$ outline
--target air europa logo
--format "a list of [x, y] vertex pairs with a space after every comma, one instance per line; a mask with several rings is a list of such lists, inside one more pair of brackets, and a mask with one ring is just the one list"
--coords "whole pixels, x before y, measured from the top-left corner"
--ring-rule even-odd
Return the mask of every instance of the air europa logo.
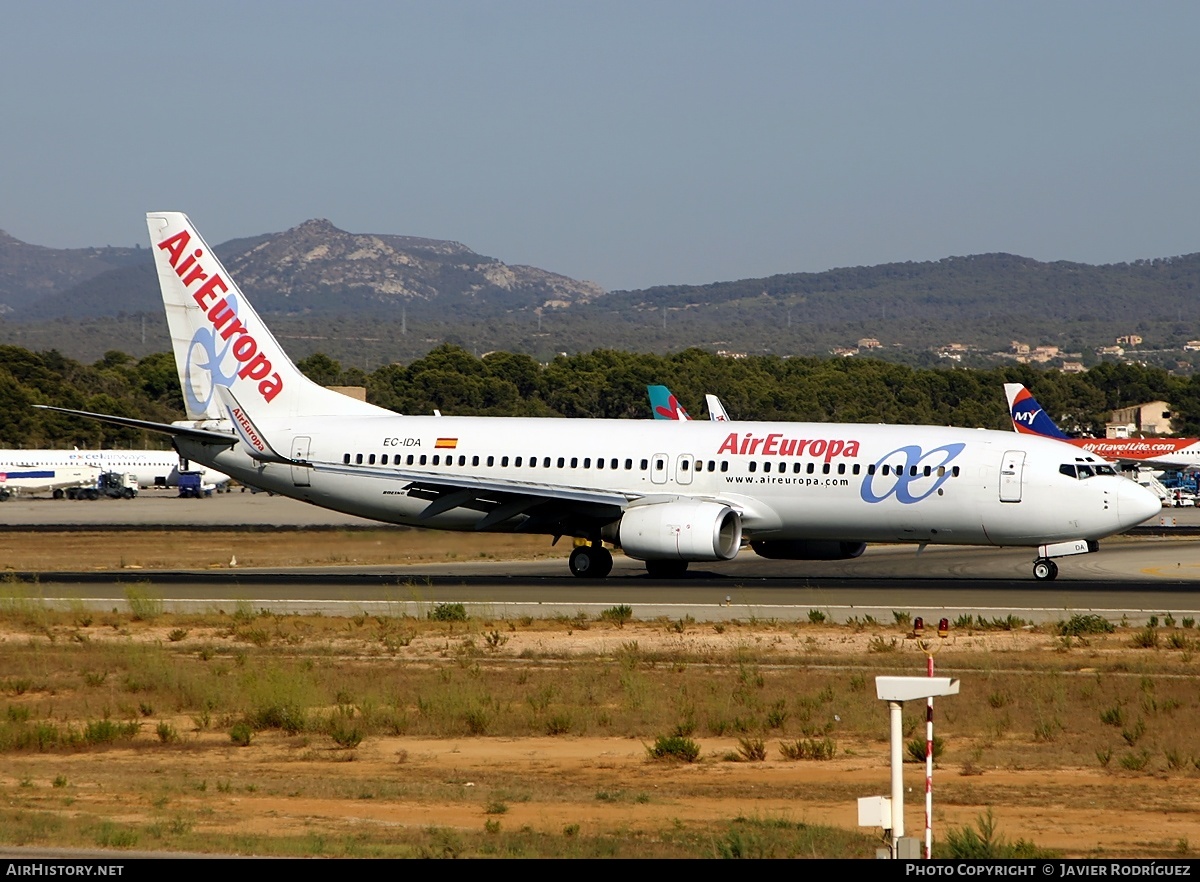
[[230, 412], [234, 418], [242, 436], [248, 443], [260, 452], [265, 452], [265, 445], [258, 435], [253, 425], [240, 408], [231, 408]]
[[[876, 462], [874, 471], [869, 470], [860, 490], [860, 496], [866, 503], [879, 503], [893, 497], [900, 503], [905, 505], [917, 503], [934, 494], [954, 474], [948, 465], [962, 453], [966, 445], [960, 442], [944, 445], [927, 451], [916, 445], [904, 446], [883, 456]], [[886, 475], [880, 466], [891, 465]]]
[[717, 452], [739, 455], [790, 456], [809, 456], [815, 458], [822, 458], [827, 463], [837, 457], [858, 457], [860, 443], [856, 440], [828, 439], [803, 439], [789, 438], [777, 433], [771, 433], [764, 437], [756, 436], [752, 433], [746, 433], [742, 438], [735, 432], [729, 434]]
[[236, 306], [230, 303], [231, 297], [216, 298], [230, 289], [219, 273], [207, 273], [200, 260], [204, 255], [203, 249], [197, 248], [191, 253], [185, 255], [191, 243], [191, 233], [185, 229], [158, 244], [158, 248], [168, 254], [170, 264], [201, 309], [205, 311], [208, 320], [223, 340], [229, 341], [229, 351], [241, 365], [235, 374], [239, 378], [258, 382], [258, 390], [264, 401], [269, 402], [283, 389], [283, 381], [269, 359], [259, 351], [259, 343], [237, 316]]

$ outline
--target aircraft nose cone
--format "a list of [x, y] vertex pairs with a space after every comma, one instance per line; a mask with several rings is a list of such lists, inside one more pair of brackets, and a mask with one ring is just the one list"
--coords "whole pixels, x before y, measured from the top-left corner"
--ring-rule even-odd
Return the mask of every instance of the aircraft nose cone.
[[1131, 480], [1124, 478], [1117, 492], [1117, 508], [1118, 518], [1123, 527], [1133, 527], [1161, 513], [1161, 502], [1154, 493]]

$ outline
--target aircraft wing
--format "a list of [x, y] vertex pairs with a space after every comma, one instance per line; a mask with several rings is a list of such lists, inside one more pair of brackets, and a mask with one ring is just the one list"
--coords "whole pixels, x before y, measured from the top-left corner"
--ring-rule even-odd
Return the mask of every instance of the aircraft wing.
[[293, 465], [308, 466], [316, 473], [374, 477], [393, 482], [396, 489], [383, 492], [429, 500], [429, 505], [418, 515], [423, 521], [455, 508], [479, 510], [481, 517], [474, 529], [487, 530], [520, 515], [527, 515], [539, 528], [547, 522], [577, 522], [581, 519], [595, 522], [599, 525], [615, 520], [637, 495], [579, 487], [482, 477], [454, 472], [433, 473], [396, 468], [388, 468], [315, 461], [309, 462], [293, 461]]

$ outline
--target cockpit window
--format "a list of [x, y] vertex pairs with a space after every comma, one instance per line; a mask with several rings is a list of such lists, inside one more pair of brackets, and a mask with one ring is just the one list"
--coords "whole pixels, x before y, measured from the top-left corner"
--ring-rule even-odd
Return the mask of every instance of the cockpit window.
[[1071, 464], [1062, 464], [1059, 469], [1060, 473], [1073, 478], [1077, 478], [1075, 466]]
[[1095, 467], [1097, 475], [1117, 476], [1117, 473], [1114, 467], [1110, 465], [1098, 465]]

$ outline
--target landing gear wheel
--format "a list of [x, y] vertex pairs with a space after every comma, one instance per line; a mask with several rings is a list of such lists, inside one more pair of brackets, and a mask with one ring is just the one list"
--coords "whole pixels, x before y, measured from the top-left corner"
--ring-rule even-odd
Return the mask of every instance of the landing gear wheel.
[[688, 561], [658, 559], [645, 561], [648, 575], [654, 578], [680, 578], [686, 573], [688, 566]]
[[1034, 578], [1039, 581], [1052, 581], [1058, 576], [1058, 568], [1056, 563], [1049, 559], [1043, 558], [1035, 561], [1033, 569]]
[[569, 560], [569, 566], [573, 575], [580, 578], [602, 579], [610, 573], [613, 563], [611, 553], [601, 546], [578, 546], [571, 554]]

